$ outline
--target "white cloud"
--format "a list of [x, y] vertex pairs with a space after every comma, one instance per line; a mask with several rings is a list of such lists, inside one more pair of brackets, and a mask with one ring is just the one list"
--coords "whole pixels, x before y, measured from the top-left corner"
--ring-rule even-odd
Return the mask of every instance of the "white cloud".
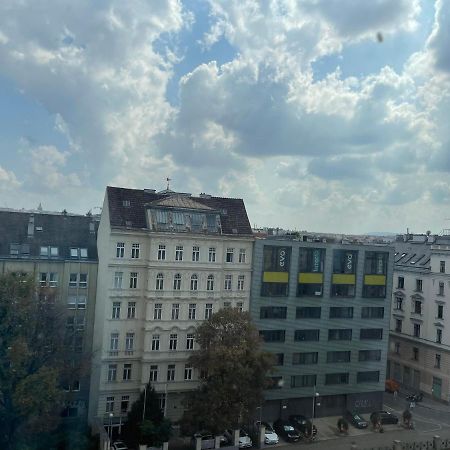
[[0, 167], [0, 188], [3, 190], [10, 190], [19, 188], [21, 184], [14, 173], [5, 169], [1, 166]]

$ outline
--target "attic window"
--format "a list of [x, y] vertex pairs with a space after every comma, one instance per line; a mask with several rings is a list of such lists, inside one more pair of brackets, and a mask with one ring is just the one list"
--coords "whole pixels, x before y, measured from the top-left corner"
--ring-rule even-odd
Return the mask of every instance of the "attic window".
[[37, 231], [41, 231], [42, 232], [43, 231], [43, 227], [41, 226], [36, 226], [35, 229]]
[[10, 244], [10, 255], [19, 255], [20, 248], [20, 244]]
[[128, 200], [123, 200], [122, 203], [124, 207], [130, 207], [130, 201]]

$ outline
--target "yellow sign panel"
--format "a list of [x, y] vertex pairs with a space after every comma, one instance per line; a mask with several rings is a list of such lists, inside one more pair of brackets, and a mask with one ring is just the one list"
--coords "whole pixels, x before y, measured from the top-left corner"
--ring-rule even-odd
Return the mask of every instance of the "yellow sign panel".
[[356, 284], [356, 278], [355, 274], [333, 274], [332, 279], [332, 283], [335, 284], [352, 285]]
[[364, 279], [364, 283], [365, 285], [374, 286], [385, 286], [386, 284], [386, 276], [384, 275], [365, 275]]
[[263, 282], [274, 283], [288, 283], [289, 277], [289, 273], [287, 272], [263, 272]]
[[321, 273], [299, 273], [298, 279], [299, 283], [306, 284], [322, 284], [323, 282], [323, 274]]

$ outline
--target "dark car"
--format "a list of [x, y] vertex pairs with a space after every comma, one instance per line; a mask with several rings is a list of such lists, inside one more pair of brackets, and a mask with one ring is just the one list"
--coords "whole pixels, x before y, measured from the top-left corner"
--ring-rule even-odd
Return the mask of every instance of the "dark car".
[[361, 429], [369, 427], [368, 426], [368, 422], [360, 416], [357, 412], [353, 411], [349, 411], [347, 410], [344, 415], [344, 418], [354, 426], [357, 428]]
[[279, 436], [283, 437], [283, 439], [289, 442], [297, 442], [300, 438], [300, 434], [289, 421], [278, 419], [274, 424], [274, 428], [276, 432]]
[[370, 417], [372, 423], [373, 421], [373, 417], [377, 414], [378, 414], [380, 418], [381, 424], [397, 424], [399, 420], [397, 416], [387, 411], [377, 411], [372, 413]]
[[289, 421], [300, 433], [302, 435], [306, 437], [313, 438], [317, 435], [317, 428], [312, 424], [311, 420], [304, 416], [299, 414], [289, 416]]

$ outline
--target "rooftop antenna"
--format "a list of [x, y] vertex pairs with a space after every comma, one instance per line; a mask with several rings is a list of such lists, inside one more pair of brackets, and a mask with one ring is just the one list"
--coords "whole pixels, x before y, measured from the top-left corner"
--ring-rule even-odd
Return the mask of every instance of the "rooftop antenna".
[[173, 181], [168, 177], [166, 178], [167, 184], [167, 190], [170, 190], [170, 181]]

